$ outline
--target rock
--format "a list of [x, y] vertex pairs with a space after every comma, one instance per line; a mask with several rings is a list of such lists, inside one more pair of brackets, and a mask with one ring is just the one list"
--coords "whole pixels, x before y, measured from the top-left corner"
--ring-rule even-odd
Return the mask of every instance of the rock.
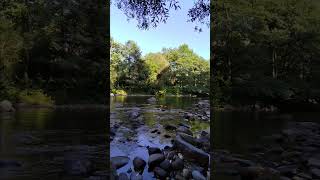
[[149, 155], [160, 153], [162, 153], [162, 152], [159, 148], [155, 147], [151, 147], [147, 146], [148, 151]]
[[154, 172], [157, 178], [158, 177], [160, 179], [165, 179], [167, 176], [167, 172], [161, 168], [159, 167], [155, 167], [154, 170]]
[[93, 164], [84, 156], [76, 154], [72, 154], [68, 155], [65, 155], [64, 160], [64, 170], [67, 174], [72, 175], [87, 175], [92, 172], [93, 168]]
[[178, 128], [176, 126], [168, 124], [164, 125], [164, 128], [167, 130], [175, 130]]
[[111, 157], [110, 160], [111, 164], [115, 166], [116, 169], [118, 169], [126, 165], [126, 163], [127, 165], [130, 159], [128, 157], [124, 156], [117, 156], [115, 157]]
[[316, 178], [320, 178], [320, 169], [314, 168], [312, 169], [310, 170], [312, 171], [310, 171], [312, 175], [312, 177]]
[[200, 172], [195, 170], [196, 171], [192, 171], [192, 176], [194, 180], [206, 180], [206, 176], [205, 178]]
[[175, 170], [182, 170], [184, 167], [184, 163], [182, 159], [178, 158], [176, 158], [172, 163], [172, 168]]
[[119, 180], [129, 180], [129, 179], [126, 173], [120, 173], [118, 179]]
[[155, 97], [150, 97], [152, 98], [147, 99], [148, 103], [153, 104], [155, 104], [157, 100]]
[[171, 166], [171, 164], [169, 160], [165, 159], [164, 161], [160, 163], [160, 167], [165, 170], [168, 171], [170, 170]]
[[130, 120], [138, 118], [141, 114], [140, 113], [140, 108], [135, 108], [130, 111], [129, 112], [129, 118]]
[[192, 136], [193, 134], [191, 131], [191, 129], [190, 131], [187, 127], [183, 126], [180, 126], [177, 130], [177, 132], [181, 132]]
[[0, 102], [0, 112], [12, 112], [16, 110], [14, 109], [13, 106], [11, 102], [7, 100], [4, 100]]
[[130, 180], [143, 180], [143, 176], [138, 173], [134, 172], [132, 172], [130, 176]]
[[184, 133], [178, 133], [178, 135], [180, 135], [182, 139], [191, 144], [195, 146], [200, 147], [201, 145], [200, 141], [192, 136], [189, 135]]
[[315, 167], [320, 168], [320, 160], [315, 158], [310, 158], [308, 161], [308, 165], [312, 167]]
[[158, 154], [153, 154], [149, 156], [149, 158], [148, 163], [149, 167], [156, 167], [154, 166], [158, 165], [163, 161], [164, 161], [165, 158], [163, 154], [157, 153]]
[[11, 160], [0, 160], [0, 168], [15, 167], [20, 167], [21, 165], [19, 162]]
[[176, 154], [174, 151], [169, 151], [171, 152], [168, 152], [167, 156], [166, 154], [167, 159], [172, 160]]
[[192, 172], [188, 169], [183, 169], [182, 176], [186, 179], [190, 179], [192, 175]]
[[135, 171], [142, 172], [143, 172], [144, 169], [146, 165], [146, 163], [143, 159], [139, 157], [135, 157], [133, 161], [133, 164]]
[[164, 138], [171, 138], [171, 136], [167, 134], [166, 135], [165, 133]]
[[297, 172], [297, 166], [295, 165], [283, 165], [285, 166], [281, 166], [276, 169], [280, 172], [280, 174], [285, 176], [290, 177], [294, 176]]
[[187, 119], [191, 119], [193, 116], [193, 114], [191, 113], [185, 113], [183, 117], [183, 118]]
[[178, 135], [175, 140], [174, 143], [174, 147], [175, 147], [181, 151], [187, 159], [191, 160], [200, 164], [206, 166], [209, 164], [209, 154], [200, 149], [185, 141]]
[[190, 129], [190, 126], [185, 123], [181, 122], [178, 124], [181, 126], [187, 127], [186, 128]]

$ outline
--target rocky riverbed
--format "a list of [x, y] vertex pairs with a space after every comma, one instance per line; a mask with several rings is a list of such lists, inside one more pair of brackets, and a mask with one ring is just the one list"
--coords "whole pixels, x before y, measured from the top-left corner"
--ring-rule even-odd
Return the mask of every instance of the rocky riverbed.
[[312, 122], [290, 122], [286, 128], [279, 133], [264, 137], [261, 139], [261, 143], [248, 147], [248, 154], [243, 155], [236, 154], [223, 150], [214, 150], [213, 157], [215, 165], [213, 172], [219, 179], [251, 180], [313, 180], [320, 179], [320, 124]]
[[131, 107], [125, 104], [116, 103], [113, 111], [111, 110], [111, 142], [110, 146], [111, 150], [111, 163], [113, 179], [165, 179], [169, 178], [178, 179], [197, 179], [195, 180], [209, 179], [210, 165], [210, 157], [209, 153], [210, 145], [210, 132], [209, 125], [210, 117], [209, 102], [206, 100], [199, 100], [195, 102], [187, 108], [182, 109], [170, 107], [166, 105], [157, 103], [154, 98], [149, 98], [143, 103]]

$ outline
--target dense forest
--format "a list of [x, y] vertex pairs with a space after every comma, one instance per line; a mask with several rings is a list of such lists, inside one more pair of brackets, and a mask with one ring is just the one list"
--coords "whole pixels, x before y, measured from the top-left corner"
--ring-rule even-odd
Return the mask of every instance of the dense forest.
[[111, 92], [118, 94], [128, 93], [133, 94], [151, 94], [164, 95], [168, 94], [173, 95], [208, 95], [209, 91], [210, 73], [209, 61], [202, 58], [195, 53], [185, 44], [182, 45], [176, 48], [163, 48], [161, 52], [153, 53], [148, 53], [144, 57], [137, 43], [133, 41], [127, 41], [124, 45], [111, 38], [111, 47], [110, 54], [111, 58], [110, 69], [110, 84]]
[[320, 63], [319, 59], [320, 37], [320, 18], [319, 11], [320, 5], [317, 1], [309, 0], [280, 0], [276, 1], [266, 0], [252, 1], [230, 0], [221, 0], [216, 3], [217, 17], [214, 24], [215, 44], [215, 61], [213, 67], [214, 73], [212, 79], [213, 83], [211, 92], [216, 104], [229, 103], [237, 104], [240, 103], [254, 103], [258, 102], [266, 104], [301, 103], [311, 103], [316, 104], [320, 99]]
[[107, 50], [108, 36], [108, 30], [107, 26], [109, 19], [106, 14], [106, 2], [101, 0], [90, 1], [84, 0], [67, 1], [61, 0], [28, 0], [24, 1], [16, 0], [1, 0], [0, 6], [0, 98], [34, 104], [51, 103], [85, 102], [103, 99], [106, 91], [107, 73], [106, 67], [108, 56]]

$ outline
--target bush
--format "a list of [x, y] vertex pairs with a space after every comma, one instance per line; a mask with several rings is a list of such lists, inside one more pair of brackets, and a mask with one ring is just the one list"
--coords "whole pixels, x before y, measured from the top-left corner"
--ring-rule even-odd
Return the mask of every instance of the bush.
[[24, 90], [18, 94], [18, 101], [22, 103], [25, 103], [29, 105], [45, 105], [50, 106], [54, 105], [54, 100], [52, 100], [52, 98], [44, 93], [42, 90]]
[[158, 96], [165, 96], [166, 94], [166, 90], [159, 90], [158, 93], [157, 91], [155, 95]]
[[127, 92], [123, 90], [117, 90], [113, 89], [112, 92], [114, 94], [123, 96], [127, 96]]

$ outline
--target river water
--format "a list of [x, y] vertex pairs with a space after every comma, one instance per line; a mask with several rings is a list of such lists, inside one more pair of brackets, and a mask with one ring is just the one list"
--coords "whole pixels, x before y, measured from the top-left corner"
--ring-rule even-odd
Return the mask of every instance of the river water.
[[[172, 146], [172, 141], [174, 138], [175, 132], [167, 131], [162, 128], [163, 125], [168, 124], [177, 125], [182, 122], [188, 123], [191, 127], [191, 130], [195, 133], [204, 130], [209, 131], [210, 126], [209, 122], [202, 122], [198, 121], [188, 122], [183, 121], [182, 116], [185, 110], [190, 110], [195, 103], [199, 102], [200, 98], [178, 97], [172, 97], [160, 98], [155, 104], [151, 104], [146, 100], [151, 97], [142, 97], [131, 96], [127, 97], [113, 97], [111, 100], [110, 112], [111, 110], [111, 130], [116, 126], [119, 128], [114, 129], [115, 135], [110, 144], [110, 157], [119, 156], [126, 156], [130, 158], [129, 164], [117, 170], [118, 173], [124, 172], [130, 175], [130, 169], [132, 169], [132, 161], [134, 157], [139, 156], [147, 162], [149, 156], [146, 146], [163, 148], [166, 146]], [[138, 108], [141, 112], [142, 124], [136, 125], [128, 119], [128, 112], [134, 108]], [[154, 179], [153, 173], [146, 170], [143, 173], [144, 179]], [[162, 133], [151, 133], [155, 129], [159, 129]]]
[[[69, 176], [64, 173], [63, 160], [66, 153], [86, 153], [90, 156], [96, 170], [106, 170], [106, 164], [105, 160], [106, 148], [105, 142], [106, 132], [106, 110], [73, 110], [33, 109], [25, 109], [10, 113], [0, 114], [0, 162], [7, 161], [11, 162], [11, 165], [4, 166], [0, 165], [0, 179], [16, 180], [35, 179], [83, 179], [85, 177]], [[92, 158], [96, 155], [96, 159]]]

